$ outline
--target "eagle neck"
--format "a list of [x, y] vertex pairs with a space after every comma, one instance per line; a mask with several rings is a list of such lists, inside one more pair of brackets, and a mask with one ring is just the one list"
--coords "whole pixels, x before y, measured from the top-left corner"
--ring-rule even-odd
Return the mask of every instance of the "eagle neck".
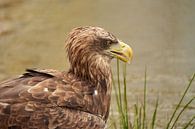
[[108, 81], [110, 86], [111, 77], [111, 73], [110, 60], [109, 58], [103, 58], [103, 56], [96, 54], [89, 56], [88, 57], [84, 56], [78, 60], [72, 63], [69, 71], [75, 75], [79, 78], [84, 81], [87, 81], [93, 84], [95, 85], [93, 86], [99, 86], [99, 83], [102, 81], [106, 81], [107, 83], [105, 84], [108, 84]]
[[109, 113], [110, 104], [111, 94], [111, 84], [112, 82], [111, 77], [111, 73], [110, 60], [106, 60], [100, 57], [96, 57], [92, 59], [97, 59], [89, 63], [88, 69], [87, 71], [89, 72], [88, 76], [93, 86], [93, 83], [95, 88], [93, 95], [93, 100], [95, 101], [93, 105], [97, 107], [95, 112], [98, 116], [102, 117], [105, 121], [107, 121]]
[[107, 121], [109, 113], [110, 104], [111, 92], [111, 71], [110, 62], [109, 58], [107, 61], [106, 59], [101, 57], [102, 56], [94, 56], [90, 58], [87, 59], [91, 61], [85, 61], [85, 63], [80, 63], [79, 66], [75, 67], [72, 67], [71, 72], [83, 81], [86, 81], [90, 83], [94, 88], [94, 92], [92, 96], [92, 101], [94, 101], [93, 105], [96, 107], [93, 111], [89, 111], [102, 117], [105, 121]]

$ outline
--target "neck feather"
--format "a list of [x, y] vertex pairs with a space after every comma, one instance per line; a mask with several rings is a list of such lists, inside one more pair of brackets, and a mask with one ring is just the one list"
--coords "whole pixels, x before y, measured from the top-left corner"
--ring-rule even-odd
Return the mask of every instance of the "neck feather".
[[[93, 111], [89, 111], [94, 113], [100, 115], [98, 116], [102, 116], [103, 119], [106, 120], [108, 119], [110, 103], [111, 87], [111, 74], [110, 61], [109, 59], [107, 60], [98, 55], [93, 55], [95, 56], [91, 56], [82, 59], [86, 61], [79, 61], [73, 65], [72, 66], [69, 72], [70, 72], [75, 75], [80, 79], [83, 81], [87, 81], [94, 86], [95, 91], [94, 92], [93, 99], [91, 99], [97, 101], [92, 104], [97, 108]], [[96, 105], [93, 104], [98, 104]]]
[[85, 57], [80, 60], [78, 60], [71, 64], [70, 72], [72, 73], [83, 80], [86, 80], [92, 82], [94, 84], [96, 84], [102, 80], [110, 80], [111, 76], [110, 59], [106, 59], [99, 55], [93, 54], [95, 55], [88, 56], [90, 57]]

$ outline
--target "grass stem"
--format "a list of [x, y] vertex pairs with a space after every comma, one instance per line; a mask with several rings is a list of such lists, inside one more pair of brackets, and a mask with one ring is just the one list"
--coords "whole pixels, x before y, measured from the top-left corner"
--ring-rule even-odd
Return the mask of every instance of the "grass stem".
[[170, 124], [172, 121], [175, 115], [183, 100], [185, 96], [193, 81], [195, 77], [195, 73], [194, 72], [193, 76], [188, 85], [182, 96], [182, 97], [179, 102], [174, 111], [166, 127], [166, 129], [169, 129]]

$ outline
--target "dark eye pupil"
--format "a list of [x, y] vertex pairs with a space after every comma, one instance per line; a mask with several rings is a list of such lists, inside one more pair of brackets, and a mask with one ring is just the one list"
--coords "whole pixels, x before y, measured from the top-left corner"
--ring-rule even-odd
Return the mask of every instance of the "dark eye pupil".
[[109, 40], [107, 42], [108, 45], [111, 45], [112, 42]]
[[112, 45], [112, 41], [111, 40], [107, 40], [107, 39], [103, 41], [102, 42], [102, 47], [104, 48], [108, 48]]

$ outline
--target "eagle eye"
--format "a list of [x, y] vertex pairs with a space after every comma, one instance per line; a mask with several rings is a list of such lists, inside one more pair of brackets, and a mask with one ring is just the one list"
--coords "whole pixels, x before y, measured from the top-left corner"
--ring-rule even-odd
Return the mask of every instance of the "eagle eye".
[[102, 43], [102, 47], [107, 49], [108, 48], [112, 45], [112, 41], [107, 39], [105, 40], [103, 40]]
[[112, 41], [111, 40], [107, 40], [107, 45], [111, 45], [112, 43]]

